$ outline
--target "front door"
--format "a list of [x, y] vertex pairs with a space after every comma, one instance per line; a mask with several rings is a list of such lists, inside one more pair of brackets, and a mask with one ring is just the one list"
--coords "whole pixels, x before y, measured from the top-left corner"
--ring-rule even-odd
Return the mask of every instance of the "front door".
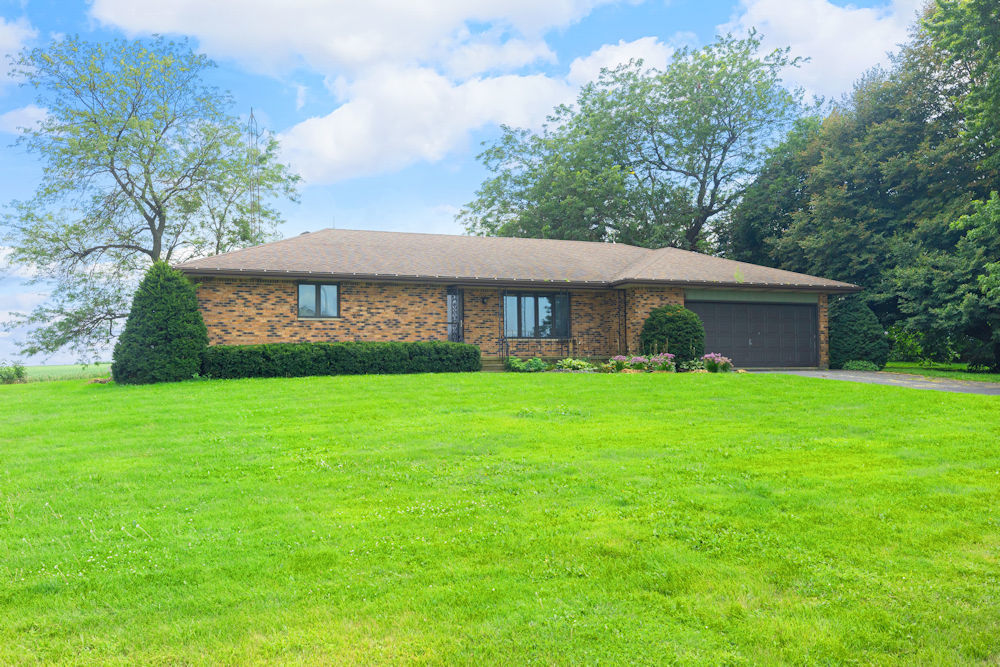
[[448, 334], [448, 340], [452, 342], [464, 342], [464, 298], [463, 289], [456, 287], [447, 287], [447, 294]]

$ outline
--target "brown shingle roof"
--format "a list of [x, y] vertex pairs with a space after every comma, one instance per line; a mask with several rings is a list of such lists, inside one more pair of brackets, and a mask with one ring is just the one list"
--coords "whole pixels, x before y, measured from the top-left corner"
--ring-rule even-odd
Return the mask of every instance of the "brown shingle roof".
[[628, 283], [659, 283], [681, 285], [733, 286], [849, 291], [858, 289], [851, 284], [670, 248], [652, 250], [623, 244], [503, 237], [485, 237], [330, 229], [326, 229], [267, 244], [177, 264], [175, 268], [192, 275], [228, 274], [283, 277], [425, 280], [470, 283], [526, 284], [557, 283], [569, 286], [613, 286]]

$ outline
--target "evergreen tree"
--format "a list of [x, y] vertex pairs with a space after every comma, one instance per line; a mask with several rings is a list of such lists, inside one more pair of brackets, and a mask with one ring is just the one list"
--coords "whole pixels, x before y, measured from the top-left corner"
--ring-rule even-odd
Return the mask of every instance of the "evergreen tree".
[[124, 384], [140, 384], [175, 381], [190, 379], [200, 371], [204, 351], [208, 345], [207, 331], [200, 313], [194, 287], [184, 276], [163, 262], [156, 262], [149, 269], [136, 292], [124, 329], [114, 349], [111, 371], [114, 381]]

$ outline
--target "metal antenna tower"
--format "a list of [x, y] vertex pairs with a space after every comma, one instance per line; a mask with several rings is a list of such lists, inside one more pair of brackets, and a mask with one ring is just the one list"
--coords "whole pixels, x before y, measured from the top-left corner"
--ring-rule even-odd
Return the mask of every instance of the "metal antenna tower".
[[262, 134], [251, 106], [250, 114], [247, 125], [247, 155], [248, 191], [250, 202], [250, 214], [249, 225], [251, 234], [255, 240], [262, 231], [262, 223], [260, 213], [260, 139]]

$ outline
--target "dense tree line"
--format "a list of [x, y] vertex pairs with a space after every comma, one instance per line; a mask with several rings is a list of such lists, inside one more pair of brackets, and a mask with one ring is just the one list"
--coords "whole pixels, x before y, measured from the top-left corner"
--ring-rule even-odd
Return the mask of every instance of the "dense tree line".
[[872, 70], [827, 115], [802, 118], [771, 155], [718, 235], [719, 252], [734, 258], [853, 282], [865, 287], [865, 298], [895, 336], [917, 344], [911, 352], [934, 358], [960, 356], [983, 365], [996, 366], [1000, 356], [1000, 203], [995, 192], [1000, 188], [998, 146], [997, 80], [1000, 45], [1000, 8], [987, 0], [946, 1], [929, 8], [887, 70]]

